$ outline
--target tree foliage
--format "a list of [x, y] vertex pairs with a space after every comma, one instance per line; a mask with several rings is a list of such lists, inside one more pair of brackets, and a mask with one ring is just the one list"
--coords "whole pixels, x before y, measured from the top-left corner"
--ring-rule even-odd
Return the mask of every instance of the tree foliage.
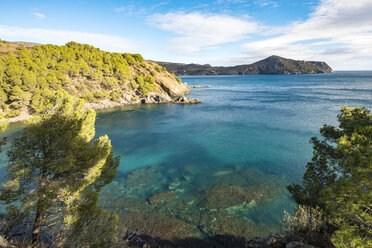
[[4, 231], [7, 236], [18, 235], [20, 231], [27, 231], [25, 225], [31, 225], [32, 240], [35, 245], [40, 239], [40, 235], [48, 231], [48, 227], [58, 224], [68, 230], [74, 230], [74, 235], [79, 231], [78, 227], [85, 216], [101, 211], [97, 205], [98, 194], [101, 188], [112, 181], [116, 175], [116, 169], [119, 164], [119, 158], [113, 157], [113, 149], [107, 136], [103, 136], [93, 139], [95, 132], [94, 126], [95, 120], [95, 112], [91, 110], [86, 111], [81, 100], [76, 102], [64, 91], [58, 91], [45, 105], [40, 111], [38, 115], [32, 119], [19, 138], [15, 138], [8, 153], [9, 163], [6, 169], [7, 173], [6, 180], [1, 189], [0, 198], [7, 206], [7, 225]]
[[[60, 89], [64, 89], [72, 95], [87, 99], [92, 102], [96, 102], [103, 99], [95, 98], [95, 94], [105, 93], [103, 98], [115, 101], [119, 101], [122, 97], [116, 92], [124, 93], [125, 91], [132, 90], [140, 96], [145, 96], [150, 92], [156, 90], [152, 76], [145, 76], [154, 71], [154, 65], [146, 62], [140, 54], [133, 54], [125, 53], [123, 54], [106, 52], [89, 45], [70, 42], [63, 46], [47, 45], [35, 46], [30, 49], [24, 47], [20, 47], [17, 55], [12, 54], [4, 56], [0, 56], [0, 105], [5, 104], [8, 108], [2, 107], [2, 112], [8, 112], [16, 110], [20, 112], [29, 106], [32, 112], [38, 112], [44, 103], [50, 99], [51, 94]], [[136, 78], [141, 76], [145, 77], [143, 83], [138, 84], [133, 87], [133, 82]], [[88, 93], [92, 93], [91, 97], [85, 97]]]
[[300, 204], [314, 207], [319, 206], [327, 215], [330, 224], [337, 228], [332, 237], [332, 242], [339, 247], [372, 247], [372, 117], [370, 113], [367, 109], [359, 107], [342, 107], [340, 116], [338, 114], [339, 127], [325, 125], [320, 130], [323, 140], [316, 138], [311, 139], [314, 151], [312, 161], [307, 164], [307, 169], [303, 178], [303, 185], [294, 184], [288, 187], [294, 200]]

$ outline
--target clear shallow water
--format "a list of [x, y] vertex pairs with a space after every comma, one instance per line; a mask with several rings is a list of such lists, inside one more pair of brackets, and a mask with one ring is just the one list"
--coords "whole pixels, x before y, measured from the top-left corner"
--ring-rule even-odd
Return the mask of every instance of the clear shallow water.
[[142, 233], [167, 239], [193, 237], [200, 237], [224, 234], [242, 237], [262, 235], [278, 230], [285, 211], [291, 211], [294, 205], [288, 197], [285, 186], [292, 182], [299, 182], [305, 169], [305, 164], [311, 158], [312, 148], [308, 142], [311, 137], [318, 135], [319, 128], [324, 124], [336, 124], [336, 118], [341, 106], [364, 106], [372, 110], [372, 72], [338, 72], [330, 74], [310, 75], [207, 76], [181, 78], [190, 85], [212, 85], [212, 88], [193, 89], [193, 93], [188, 96], [202, 100], [203, 104], [193, 105], [175, 105], [171, 104], [128, 107], [118, 111], [103, 112], [99, 114], [96, 123], [96, 135], [108, 134], [115, 149], [115, 153], [122, 156], [121, 163], [116, 180], [101, 192], [101, 203], [104, 207], [118, 212], [129, 229], [136, 230]]

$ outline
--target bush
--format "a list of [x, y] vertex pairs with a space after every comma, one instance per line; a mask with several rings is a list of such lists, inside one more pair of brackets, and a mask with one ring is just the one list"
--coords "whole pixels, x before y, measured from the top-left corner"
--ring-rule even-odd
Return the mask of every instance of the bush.
[[115, 91], [114, 91], [112, 92], [111, 93], [110, 98], [112, 101], [119, 102], [121, 101], [121, 96], [119, 92]]
[[13, 110], [8, 113], [6, 115], [7, 118], [11, 118], [16, 117], [20, 115], [20, 111], [16, 110]]
[[295, 212], [293, 216], [285, 212], [285, 216], [283, 222], [287, 232], [287, 237], [292, 241], [298, 241], [322, 247], [332, 247], [330, 241], [330, 237], [328, 233], [329, 228], [326, 220], [322, 212], [319, 207], [313, 208], [306, 206], [300, 205]]
[[138, 84], [138, 88], [137, 91], [140, 95], [145, 96], [149, 95], [147, 94], [149, 93], [156, 90], [156, 87], [153, 85], [155, 82], [154, 78], [150, 75], [145, 77], [145, 79], [142, 75], [138, 75], [136, 78], [136, 83]]

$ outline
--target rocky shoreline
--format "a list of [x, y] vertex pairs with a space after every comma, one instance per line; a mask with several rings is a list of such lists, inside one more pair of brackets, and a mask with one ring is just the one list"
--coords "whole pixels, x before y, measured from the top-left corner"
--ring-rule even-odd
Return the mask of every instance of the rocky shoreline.
[[[202, 102], [197, 99], [192, 98], [188, 98], [184, 95], [176, 97], [172, 97], [164, 93], [160, 94], [152, 93], [145, 97], [140, 98], [136, 98], [136, 97], [129, 94], [123, 97], [120, 102], [116, 102], [107, 100], [103, 100], [98, 103], [86, 103], [86, 109], [102, 110], [106, 110], [120, 108], [127, 106], [146, 104], [167, 104], [171, 103], [176, 104], [197, 104]], [[23, 122], [27, 120], [33, 116], [29, 113], [23, 112], [19, 116], [7, 119], [9, 123]], [[187, 94], [191, 92], [190, 90]]]

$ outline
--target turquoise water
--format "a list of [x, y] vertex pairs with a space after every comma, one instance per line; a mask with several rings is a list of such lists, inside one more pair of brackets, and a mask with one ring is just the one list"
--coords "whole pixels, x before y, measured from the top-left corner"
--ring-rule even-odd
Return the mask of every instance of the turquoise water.
[[284, 186], [292, 182], [300, 182], [306, 163], [311, 158], [312, 148], [308, 141], [313, 136], [318, 135], [319, 128], [324, 124], [337, 124], [336, 118], [341, 106], [364, 106], [372, 110], [372, 72], [337, 72], [330, 74], [308, 75], [207, 76], [181, 78], [190, 85], [212, 85], [212, 87], [195, 89], [189, 96], [202, 100], [203, 104], [191, 105], [177, 105], [171, 104], [134, 106], [119, 110], [99, 113], [96, 123], [96, 135], [108, 134], [115, 149], [115, 153], [122, 156], [117, 178], [101, 192], [101, 204], [106, 208], [117, 211], [128, 228], [149, 235], [167, 239], [211, 236], [221, 234], [247, 237], [267, 234], [278, 230], [285, 211], [293, 211], [294, 204], [289, 198]]

